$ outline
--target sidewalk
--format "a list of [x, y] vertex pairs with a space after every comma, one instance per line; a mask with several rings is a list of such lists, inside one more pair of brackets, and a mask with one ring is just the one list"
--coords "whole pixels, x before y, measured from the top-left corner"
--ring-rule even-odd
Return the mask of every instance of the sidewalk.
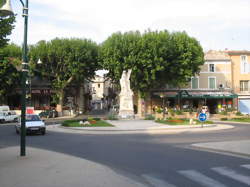
[[5, 187], [15, 187], [13, 186], [23, 187], [77, 187], [81, 186], [86, 187], [142, 187], [146, 186], [141, 182], [134, 180], [135, 176], [132, 179], [123, 175], [122, 175], [108, 167], [88, 160], [60, 153], [39, 149], [27, 147], [28, 156], [23, 157], [19, 157], [19, 147], [11, 147], [9, 148], [0, 149], [0, 186]]
[[244, 156], [246, 156], [250, 158], [250, 140], [242, 140], [240, 141], [234, 141], [216, 142], [202, 143], [192, 144], [192, 146], [200, 148], [205, 149], [222, 152], [229, 153], [238, 154]]

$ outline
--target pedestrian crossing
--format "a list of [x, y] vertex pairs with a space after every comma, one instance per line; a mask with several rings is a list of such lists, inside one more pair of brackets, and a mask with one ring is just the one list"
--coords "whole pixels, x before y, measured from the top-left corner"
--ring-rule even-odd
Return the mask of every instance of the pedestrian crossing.
[[[197, 184], [190, 187], [196, 186], [211, 187], [225, 187], [232, 186], [231, 183], [235, 184], [238, 183], [237, 187], [246, 186], [250, 186], [250, 164], [245, 164], [243, 165], [239, 165], [241, 166], [235, 168], [223, 167], [216, 167], [208, 168], [207, 172], [195, 170], [193, 169], [184, 170], [180, 170], [176, 171], [176, 177], [182, 177], [186, 180], [188, 180], [193, 184]], [[167, 177], [159, 176], [156, 174], [143, 174], [142, 176], [151, 186], [156, 187], [183, 187], [183, 184], [182, 185], [178, 184], [175, 184], [166, 180]], [[217, 180], [221, 178], [223, 178], [223, 180]], [[184, 186], [191, 186], [185, 184]], [[224, 185], [225, 181], [227, 181], [226, 184], [225, 183]]]

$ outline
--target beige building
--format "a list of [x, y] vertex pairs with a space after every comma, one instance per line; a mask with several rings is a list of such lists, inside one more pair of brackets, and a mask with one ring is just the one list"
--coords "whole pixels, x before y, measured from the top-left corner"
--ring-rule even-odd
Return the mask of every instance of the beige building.
[[90, 85], [91, 87], [92, 98], [91, 103], [91, 108], [94, 110], [102, 110], [104, 107], [104, 101], [103, 103], [104, 99], [103, 100], [104, 96], [104, 90], [105, 92], [104, 85], [104, 78], [102, 76], [96, 75], [94, 79], [92, 80]]
[[234, 91], [238, 96], [238, 110], [243, 113], [245, 114], [249, 114], [250, 112], [250, 51], [227, 51], [227, 52], [230, 57], [232, 64], [232, 86]]
[[[152, 92], [151, 101], [152, 105], [156, 105], [160, 106], [164, 105], [168, 107], [172, 108], [191, 109], [189, 108], [197, 109], [205, 105], [209, 107], [210, 113], [216, 113], [222, 111], [223, 107], [232, 108], [237, 106], [237, 101], [233, 98], [237, 98], [237, 95], [234, 94], [232, 86], [232, 64], [230, 56], [226, 52], [222, 51], [217, 51], [209, 50], [205, 55], [205, 63], [201, 67], [200, 73], [193, 77], [191, 77], [191, 80], [186, 87], [180, 88], [181, 89], [166, 87], [165, 89], [155, 90]], [[147, 113], [151, 112], [148, 109]]]

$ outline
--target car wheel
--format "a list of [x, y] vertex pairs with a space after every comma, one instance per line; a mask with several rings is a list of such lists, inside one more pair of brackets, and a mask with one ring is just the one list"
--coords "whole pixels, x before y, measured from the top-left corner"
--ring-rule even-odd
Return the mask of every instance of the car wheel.
[[41, 132], [43, 136], [44, 135], [46, 134], [46, 130], [44, 130]]

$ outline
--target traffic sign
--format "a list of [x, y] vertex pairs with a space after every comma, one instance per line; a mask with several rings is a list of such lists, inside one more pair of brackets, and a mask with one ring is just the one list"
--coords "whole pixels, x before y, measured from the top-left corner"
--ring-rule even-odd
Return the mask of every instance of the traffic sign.
[[200, 113], [198, 117], [199, 121], [204, 122], [207, 120], [207, 115], [204, 113]]

